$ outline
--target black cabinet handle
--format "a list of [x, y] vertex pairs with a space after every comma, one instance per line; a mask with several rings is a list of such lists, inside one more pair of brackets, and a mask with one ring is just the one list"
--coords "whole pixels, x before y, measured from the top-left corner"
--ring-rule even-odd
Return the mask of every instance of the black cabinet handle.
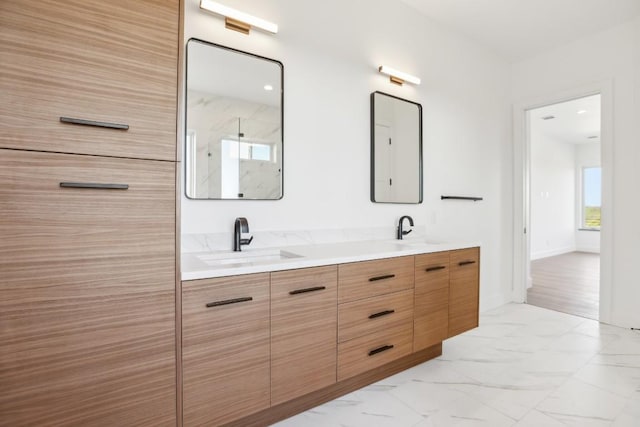
[[458, 263], [459, 266], [470, 265], [468, 264], [473, 264], [477, 261], [470, 260], [466, 260], [468, 261], [462, 261]]
[[396, 277], [395, 276], [395, 274], [388, 274], [390, 275], [386, 275], [369, 278], [369, 280], [370, 282], [382, 280], [392, 278]]
[[78, 188], [101, 189], [109, 189], [126, 190], [130, 187], [128, 184], [106, 183], [100, 183], [78, 182], [60, 182], [60, 187], [67, 188]]
[[299, 294], [311, 292], [323, 290], [327, 289], [326, 288], [325, 286], [318, 286], [314, 287], [308, 288], [294, 290], [289, 292], [290, 295], [294, 295]]
[[123, 130], [128, 130], [130, 125], [125, 124], [113, 123], [96, 121], [76, 118], [64, 117], [60, 117], [60, 122], [79, 125], [82, 125], [98, 127], [114, 129]]
[[377, 348], [373, 350], [369, 351], [368, 356], [372, 356], [379, 353], [389, 350], [395, 347], [393, 346], [395, 345], [384, 345], [384, 346]]
[[240, 297], [242, 298], [237, 298], [212, 302], [206, 304], [206, 307], [211, 308], [209, 307], [214, 307], [233, 304], [238, 303], [250, 301], [254, 300], [253, 299], [252, 297]]
[[385, 310], [368, 316], [369, 319], [372, 319], [395, 313], [395, 310]]
[[426, 272], [430, 272], [444, 269], [447, 267], [445, 266], [436, 266], [432, 267], [429, 267], [425, 269]]

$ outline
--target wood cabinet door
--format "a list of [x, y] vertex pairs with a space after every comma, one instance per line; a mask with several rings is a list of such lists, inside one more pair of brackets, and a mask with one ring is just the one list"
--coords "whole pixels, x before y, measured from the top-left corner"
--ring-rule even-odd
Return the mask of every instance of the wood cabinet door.
[[0, 151], [0, 425], [176, 425], [175, 362], [175, 163], [10, 150]]
[[[0, 1], [0, 62], [2, 66], [0, 77], [0, 147], [147, 159], [176, 160], [177, 81], [180, 9], [178, 0], [30, 0], [30, 1]], [[71, 124], [75, 120], [85, 124]]]
[[202, 425], [218, 426], [269, 407], [269, 273], [256, 274], [182, 282], [183, 329], [182, 340], [183, 361], [183, 418], [185, 426]]
[[414, 287], [414, 256], [401, 257], [351, 263], [339, 265], [339, 302], [343, 303], [355, 300], [389, 293]]
[[271, 404], [275, 405], [330, 385], [336, 382], [337, 334], [337, 266], [329, 266], [277, 272], [271, 273]]
[[415, 262], [415, 296], [414, 319], [414, 352], [424, 349], [441, 342], [448, 337], [449, 295], [449, 278], [450, 267], [449, 252], [438, 252], [436, 253], [417, 255]]
[[451, 251], [450, 256], [450, 263], [451, 267], [450, 274], [449, 307], [449, 319], [448, 336], [450, 337], [474, 328], [478, 326], [479, 312], [479, 260], [480, 255], [479, 248], [473, 248]]

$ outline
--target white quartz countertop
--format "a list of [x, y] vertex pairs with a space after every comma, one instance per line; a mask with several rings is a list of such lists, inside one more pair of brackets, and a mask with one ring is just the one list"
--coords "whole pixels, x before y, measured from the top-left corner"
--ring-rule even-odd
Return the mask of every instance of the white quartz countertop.
[[463, 242], [429, 242], [418, 240], [373, 240], [365, 241], [289, 246], [274, 248], [253, 248], [246, 246], [239, 252], [226, 251], [208, 252], [184, 253], [181, 258], [181, 277], [183, 281], [255, 273], [304, 268], [421, 254], [460, 249], [481, 246], [477, 243]]

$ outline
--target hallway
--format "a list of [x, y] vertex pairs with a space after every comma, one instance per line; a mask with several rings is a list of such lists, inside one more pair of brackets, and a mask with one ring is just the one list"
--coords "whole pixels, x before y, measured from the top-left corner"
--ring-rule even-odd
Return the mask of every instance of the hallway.
[[533, 285], [527, 292], [527, 303], [532, 305], [566, 313], [591, 319], [598, 319], [599, 302], [600, 254], [581, 252], [572, 252], [556, 256], [539, 259], [531, 262], [531, 273]]

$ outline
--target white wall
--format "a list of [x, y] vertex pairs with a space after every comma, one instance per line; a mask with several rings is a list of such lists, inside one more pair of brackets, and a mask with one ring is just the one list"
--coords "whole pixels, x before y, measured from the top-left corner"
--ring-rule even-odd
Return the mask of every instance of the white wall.
[[[614, 324], [638, 327], [640, 323], [640, 311], [637, 306], [640, 299], [640, 288], [638, 284], [637, 261], [640, 257], [640, 222], [638, 218], [640, 203], [637, 186], [640, 181], [640, 127], [640, 18], [636, 18], [628, 23], [558, 48], [537, 57], [514, 64], [512, 89], [515, 102], [524, 102], [529, 99], [539, 99], [574, 89], [578, 87], [608, 80], [612, 82], [613, 140], [610, 155], [603, 145], [603, 179], [607, 178], [606, 167], [611, 175], [611, 181], [603, 182], [604, 193], [603, 230], [603, 277], [612, 282], [601, 284], [610, 287], [610, 294], [601, 300], [605, 306], [601, 312], [601, 319]], [[606, 255], [605, 234], [610, 233], [610, 253]], [[610, 261], [604, 261], [606, 256], [610, 257]], [[608, 108], [605, 101], [602, 108]], [[612, 187], [610, 194], [605, 193]]]
[[531, 122], [530, 152], [531, 170], [531, 254], [532, 260], [574, 251], [576, 243], [575, 238], [576, 227], [575, 218], [576, 199], [575, 194], [575, 145], [550, 138], [542, 133], [539, 124], [539, 119], [535, 118]]
[[[229, 0], [224, 3], [278, 23], [281, 31], [274, 36], [254, 31], [250, 37], [225, 29], [221, 18], [199, 11], [198, 0], [187, 0], [185, 6], [185, 38], [194, 37], [280, 60], [284, 63], [284, 198], [279, 201], [197, 201], [182, 199], [181, 233], [211, 233], [231, 231], [234, 217], [247, 216], [252, 230], [281, 230], [393, 226], [401, 215], [410, 214], [434, 239], [475, 240], [482, 244], [481, 279], [481, 310], [498, 305], [510, 299], [511, 229], [504, 226], [511, 221], [511, 181], [509, 127], [509, 65], [472, 41], [448, 31], [399, 2], [390, 0], [330, 0], [319, 2], [288, 0]], [[369, 200], [370, 123], [369, 96], [376, 89], [423, 104], [424, 123], [424, 203], [419, 205], [372, 204]], [[420, 86], [394, 86], [376, 70], [382, 63], [419, 76], [423, 80]], [[483, 196], [483, 202], [449, 202], [439, 200], [442, 194]]]
[[575, 237], [576, 241], [575, 245], [577, 251], [597, 253], [600, 253], [600, 232], [591, 230], [579, 230], [582, 222], [581, 212], [582, 206], [582, 188], [581, 181], [582, 169], [585, 167], [594, 167], [601, 166], [600, 155], [601, 147], [599, 143], [592, 143], [590, 144], [581, 144], [576, 147], [576, 190], [577, 198], [576, 223], [578, 226]]

